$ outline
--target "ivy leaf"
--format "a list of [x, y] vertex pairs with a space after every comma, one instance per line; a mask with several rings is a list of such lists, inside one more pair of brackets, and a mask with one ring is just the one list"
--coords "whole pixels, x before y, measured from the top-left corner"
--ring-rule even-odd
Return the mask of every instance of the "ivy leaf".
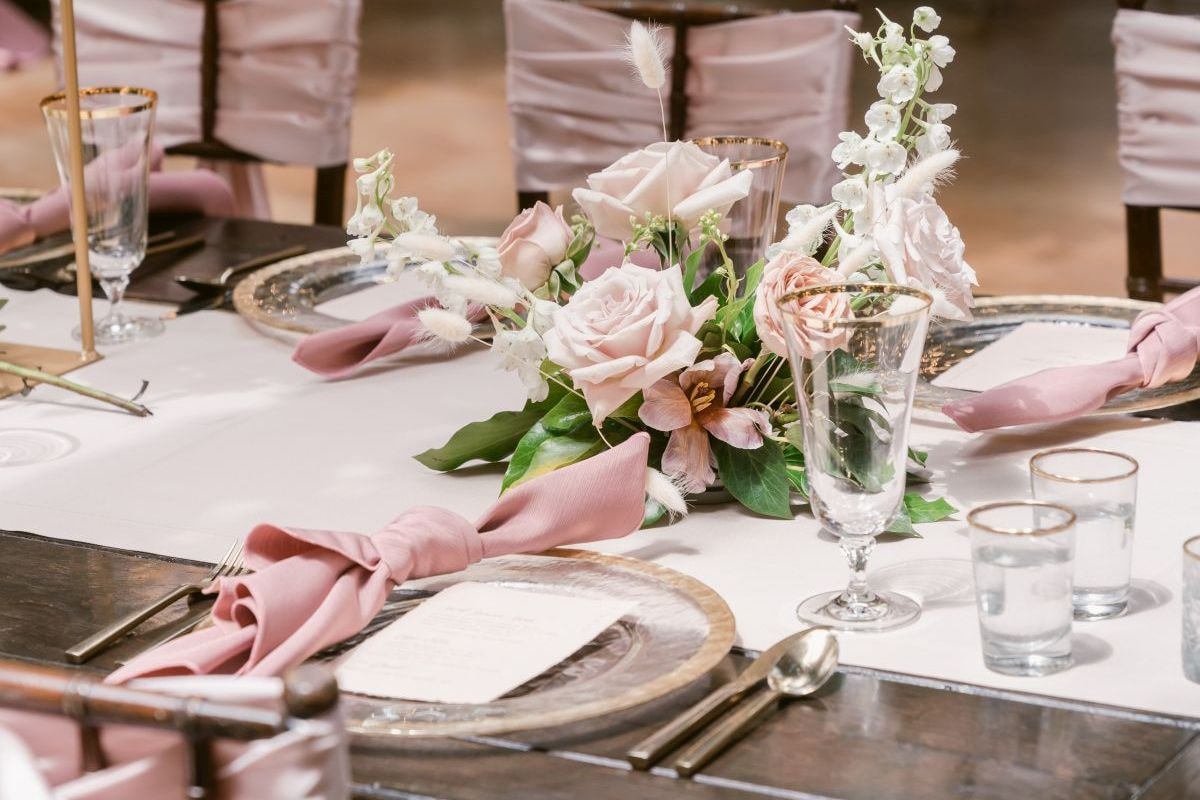
[[443, 472], [453, 470], [470, 461], [477, 460], [489, 462], [502, 461], [512, 453], [524, 435], [559, 399], [552, 387], [551, 395], [545, 400], [538, 403], [528, 403], [519, 411], [506, 411], [498, 413], [486, 420], [470, 423], [459, 430], [441, 447], [428, 450], [414, 457], [428, 468]]
[[939, 498], [928, 500], [914, 493], [909, 493], [904, 496], [904, 508], [913, 523], [917, 524], [937, 522], [949, 518], [958, 510], [944, 498]]
[[517, 444], [502, 483], [502, 492], [523, 482], [577, 462], [600, 452], [606, 447], [594, 428], [588, 426], [568, 435], [555, 435], [539, 420]]
[[790, 484], [786, 462], [781, 447], [772, 440], [765, 440], [758, 449], [738, 449], [715, 439], [710, 439], [716, 457], [720, 479], [733, 497], [750, 510], [765, 516], [786, 519], [793, 518], [790, 503]]

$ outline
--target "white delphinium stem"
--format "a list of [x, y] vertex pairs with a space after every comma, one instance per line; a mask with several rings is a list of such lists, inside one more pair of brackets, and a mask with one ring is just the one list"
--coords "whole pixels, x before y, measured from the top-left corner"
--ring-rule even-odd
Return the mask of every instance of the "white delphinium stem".
[[461, 344], [471, 338], [472, 325], [470, 321], [463, 316], [443, 308], [430, 307], [419, 311], [417, 316], [424, 330], [428, 335], [430, 339], [451, 345]]
[[681, 488], [671, 478], [654, 468], [648, 466], [646, 474], [646, 492], [648, 497], [665, 508], [672, 517], [687, 515], [688, 510]]
[[912, 164], [904, 175], [897, 181], [895, 189], [898, 196], [912, 198], [916, 198], [926, 192], [930, 187], [934, 187], [950, 178], [955, 164], [960, 158], [960, 151], [952, 148], [928, 156]]

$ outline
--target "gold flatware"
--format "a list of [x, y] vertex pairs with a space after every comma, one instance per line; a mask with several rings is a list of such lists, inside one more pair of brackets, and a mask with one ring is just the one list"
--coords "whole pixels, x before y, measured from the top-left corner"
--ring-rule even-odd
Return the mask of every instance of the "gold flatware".
[[[74, 247], [70, 232], [55, 234], [41, 241], [0, 258], [0, 269], [9, 269], [29, 266], [73, 255]], [[177, 236], [174, 231], [165, 231], [148, 237], [147, 242], [148, 247], [147, 254], [151, 253], [149, 246], [165, 242]]]
[[305, 253], [307, 249], [304, 245], [296, 245], [249, 259], [229, 267], [222, 272], [216, 279], [205, 279], [191, 278], [187, 276], [178, 276], [174, 279], [185, 287], [197, 292], [220, 290], [228, 287], [230, 279], [236, 275]]
[[129, 614], [66, 650], [65, 657], [69, 663], [78, 664], [85, 662], [113, 644], [142, 623], [159, 613], [179, 600], [201, 593], [219, 578], [243, 573], [242, 562], [242, 545], [240, 541], [233, 545], [225, 555], [202, 580], [180, 585], [148, 605]]
[[627, 752], [626, 757], [631, 766], [640, 770], [649, 769], [665, 755], [701, 728], [709, 724], [765, 680], [771, 670], [782, 656], [810, 631], [806, 630], [784, 638], [760, 654], [738, 677], [711, 693], [700, 702], [665, 725]]
[[838, 661], [838, 642], [832, 630], [823, 627], [810, 629], [793, 638], [790, 645], [779, 657], [767, 676], [768, 686], [740, 705], [716, 726], [701, 737], [676, 760], [673, 768], [681, 777], [689, 777], [711, 761], [727, 747], [745, 735], [777, 708], [784, 697], [801, 697], [810, 695], [822, 687], [835, 672]]

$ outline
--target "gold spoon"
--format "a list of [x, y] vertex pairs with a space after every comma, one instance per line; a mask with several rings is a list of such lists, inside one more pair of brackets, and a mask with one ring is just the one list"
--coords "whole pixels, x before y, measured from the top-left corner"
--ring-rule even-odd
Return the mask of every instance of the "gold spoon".
[[674, 764], [674, 768], [681, 777], [689, 777], [706, 765], [730, 745], [742, 737], [777, 708], [784, 697], [801, 697], [810, 695], [822, 687], [835, 672], [838, 661], [838, 643], [832, 629], [817, 627], [794, 639], [790, 647], [783, 652], [767, 676], [767, 687], [749, 699], [681, 754]]

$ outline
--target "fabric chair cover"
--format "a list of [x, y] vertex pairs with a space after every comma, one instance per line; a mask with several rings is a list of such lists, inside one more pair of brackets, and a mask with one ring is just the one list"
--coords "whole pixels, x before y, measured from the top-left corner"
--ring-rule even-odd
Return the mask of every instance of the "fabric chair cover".
[[[581, 185], [588, 174], [603, 169], [625, 153], [663, 138], [658, 95], [637, 83], [621, 52], [630, 23], [625, 17], [557, 0], [506, 0], [508, 102], [512, 123], [517, 185], [523, 191], [545, 191]], [[687, 82], [688, 108], [686, 138], [714, 135], [753, 135], [783, 140], [790, 148], [783, 197], [793, 202], [820, 201], [841, 177], [829, 156], [838, 134], [847, 127], [853, 51], [843, 26], [858, 27], [859, 14], [835, 11], [815, 11], [751, 18], [690, 28], [688, 34], [689, 75]], [[662, 30], [668, 55], [675, 44], [671, 29]]]
[[[215, 137], [225, 144], [271, 162], [319, 167], [345, 163], [348, 159], [350, 114], [357, 72], [361, 0], [220, 0], [217, 13], [219, 46]], [[75, 6], [80, 84], [98, 86], [143, 85], [160, 93], [155, 129], [158, 142], [165, 146], [201, 141], [201, 44], [204, 4], [201, 0], [76, 0]], [[215, 169], [233, 184], [243, 213], [269, 217], [260, 165], [224, 161]], [[55, 1], [55, 45], [58, 50], [59, 24]]]
[[7, 0], [0, 0], [0, 71], [13, 70], [21, 67], [25, 64], [47, 56], [50, 51], [49, 37], [43, 28], [31, 18], [19, 7]]
[[1119, 158], [1123, 173], [1122, 201], [1131, 205], [1200, 207], [1200, 18], [1124, 9], [1117, 12], [1112, 34], [1116, 52], [1115, 66], [1118, 100]]
[[[78, 730], [74, 721], [61, 717], [0, 710], [0, 800], [125, 800], [129, 798], [183, 797], [185, 779], [185, 756], [182, 738], [172, 733], [140, 728], [113, 726], [102, 729], [102, 747], [112, 767], [81, 774]], [[233, 800], [297, 800], [304, 798], [340, 800], [349, 796], [348, 736], [337, 712], [316, 719], [298, 721], [295, 727], [275, 737], [247, 743], [219, 741], [213, 746], [217, 772], [216, 796]], [[146, 679], [129, 684], [134, 688], [271, 708], [281, 707], [283, 684], [279, 678], [237, 678], [226, 676]]]

